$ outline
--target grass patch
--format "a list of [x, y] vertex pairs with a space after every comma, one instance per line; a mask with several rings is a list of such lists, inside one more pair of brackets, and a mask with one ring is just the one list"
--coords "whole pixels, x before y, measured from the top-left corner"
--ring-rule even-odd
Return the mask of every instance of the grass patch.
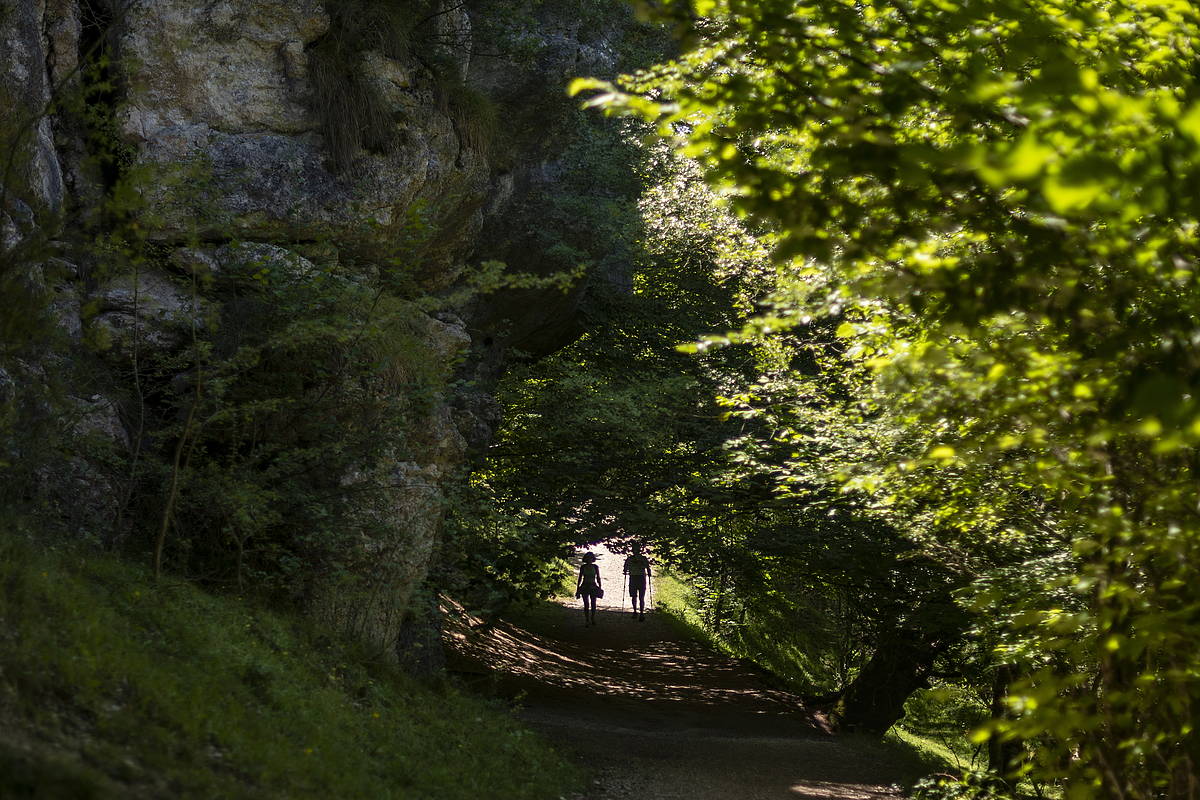
[[812, 622], [823, 619], [820, 613], [782, 603], [758, 604], [736, 622], [727, 619], [720, 629], [713, 627], [688, 578], [665, 571], [654, 588], [659, 608], [693, 631], [715, 649], [733, 657], [754, 662], [799, 694], [812, 697], [827, 693], [836, 686], [836, 638], [825, 628], [811, 628]]
[[[656, 607], [689, 631], [694, 636], [718, 651], [735, 658], [752, 661], [773, 675], [797, 693], [810, 695], [826, 689], [813, 674], [810, 668], [808, 655], [793, 643], [776, 640], [770, 642], [758, 641], [756, 636], [747, 635], [747, 630], [753, 627], [753, 622], [738, 630], [737, 635], [723, 636], [708, 625], [694, 596], [691, 586], [683, 577], [664, 571], [656, 581], [654, 598]], [[769, 638], [769, 634], [759, 633], [759, 637]]]
[[491, 155], [500, 130], [499, 108], [488, 96], [464, 83], [456, 77], [440, 75], [436, 83], [436, 89], [440, 110], [450, 118], [462, 144], [477, 151], [486, 156]]
[[918, 690], [905, 703], [905, 715], [888, 733], [919, 751], [923, 759], [941, 771], [983, 770], [986, 766], [987, 754], [985, 750], [969, 741], [969, 733], [987, 722], [989, 714], [985, 703], [964, 685], [938, 681], [930, 688]]
[[110, 558], [76, 552], [39, 552], [11, 542], [0, 544], [0, 709], [9, 722], [0, 739], [0, 797], [207, 797], [534, 798], [557, 797], [579, 780], [579, 774], [538, 737], [519, 726], [502, 707], [465, 695], [452, 687], [425, 687], [293, 617], [206, 593], [187, 583], [154, 583], [147, 571]]
[[418, 64], [431, 75], [427, 88], [433, 92], [439, 110], [450, 118], [462, 145], [490, 155], [500, 128], [498, 106], [484, 94], [465, 84], [434, 23], [440, 13], [434, 4], [401, 0], [337, 0], [326, 3], [330, 16], [330, 31], [311, 48], [310, 72], [313, 91], [313, 107], [321, 121], [321, 130], [333, 170], [343, 173], [362, 151], [384, 154], [394, 151], [400, 144], [402, 108], [395, 107], [366, 69], [365, 54], [373, 51], [413, 68]]
[[902, 725], [896, 724], [884, 735], [884, 742], [889, 743], [910, 753], [931, 773], [960, 772], [970, 765], [969, 754], [965, 754], [940, 739], [908, 730]]
[[321, 121], [321, 131], [334, 168], [340, 172], [349, 166], [360, 149], [382, 153], [391, 152], [397, 145], [395, 110], [363, 72], [362, 53], [374, 47], [388, 57], [401, 58], [407, 56], [409, 32], [401, 9], [394, 4], [370, 4], [356, 0], [330, 4], [331, 31], [313, 47], [310, 70], [315, 108]]
[[654, 608], [676, 624], [690, 636], [707, 644], [718, 651], [733, 655], [727, 645], [708, 630], [692, 598], [691, 589], [685, 581], [660, 566], [653, 579], [653, 592], [652, 599]]

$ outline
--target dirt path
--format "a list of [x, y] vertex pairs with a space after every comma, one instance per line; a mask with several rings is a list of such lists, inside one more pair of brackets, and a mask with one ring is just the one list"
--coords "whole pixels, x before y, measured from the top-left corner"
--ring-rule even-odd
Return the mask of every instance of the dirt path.
[[586, 627], [577, 600], [549, 604], [519, 619], [469, 634], [463, 629], [449, 634], [458, 667], [479, 671], [486, 665], [498, 690], [520, 700], [522, 716], [594, 772], [593, 786], [580, 800], [780, 800], [871, 800], [898, 795], [889, 785], [913, 777], [912, 768], [892, 751], [866, 739], [831, 736], [822, 716], [807, 712], [798, 698], [772, 686], [769, 677], [758, 669], [716, 653], [687, 637], [673, 621], [651, 612], [643, 622], [620, 610], [620, 559], [599, 549], [606, 593], [594, 627]]

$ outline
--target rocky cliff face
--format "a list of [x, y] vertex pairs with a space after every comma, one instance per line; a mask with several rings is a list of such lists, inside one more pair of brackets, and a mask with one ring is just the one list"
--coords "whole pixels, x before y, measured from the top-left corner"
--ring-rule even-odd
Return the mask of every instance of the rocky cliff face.
[[[405, 637], [405, 619], [437, 544], [445, 484], [466, 458], [467, 439], [484, 440], [490, 427], [485, 390], [452, 398], [445, 383], [456, 370], [492, 374], [515, 330], [526, 348], [548, 324], [547, 350], [565, 341], [578, 293], [536, 293], [506, 307], [480, 300], [437, 311], [427, 299], [470, 284], [476, 262], [501, 255], [518, 271], [548, 270], [536, 248], [489, 245], [523, 240], [506, 230], [511, 209], [547, 193], [561, 180], [564, 120], [572, 113], [561, 92], [569, 76], [611, 72], [617, 60], [611, 34], [598, 35], [567, 5], [505, 8], [357, 0], [0, 0], [0, 136], [7, 160], [0, 220], [2, 273], [52, 311], [53, 338], [2, 357], [0, 400], [17, 420], [21, 384], [51, 384], [47, 365], [58, 364], [64, 392], [52, 414], [65, 441], [93, 443], [39, 466], [35, 483], [62, 521], [107, 542], [136, 536], [138, 514], [147, 543], [157, 537], [169, 563], [184, 511], [178, 474], [224, 447], [224, 463], [248, 463], [253, 444], [199, 438], [195, 408], [215, 392], [190, 352], [219, 352], [232, 331], [249, 328], [245, 285], [298, 286], [333, 276], [361, 295], [404, 299], [405, 352], [379, 361], [378, 370], [425, 375], [424, 381], [382, 380], [365, 392], [373, 400], [420, 385], [421, 401], [406, 402], [404, 429], [360, 459], [340, 462], [330, 485], [354, 486], [357, 474], [385, 475], [371, 503], [342, 509], [355, 533], [346, 539], [342, 573], [315, 577], [304, 593], [313, 613], [389, 652]], [[336, 347], [297, 391], [314, 402], [316, 374], [345, 394], [353, 382], [339, 374]], [[238, 581], [254, 524], [229, 517], [216, 522], [237, 547]], [[214, 412], [208, 430], [244, 430]], [[137, 470], [156, 457], [161, 468], [154, 476]], [[284, 302], [276, 292], [254, 302]]]
[[[385, 259], [394, 255], [411, 212], [422, 211], [428, 223], [449, 238], [436, 271], [443, 282], [468, 253], [482, 217], [480, 207], [494, 191], [488, 159], [460, 135], [451, 116], [436, 97], [435, 76], [415, 62], [389, 58], [378, 50], [355, 51], [354, 62], [340, 66], [359, 73], [331, 92], [349, 93], [364, 84], [372, 88], [372, 102], [387, 103], [394, 146], [357, 150], [341, 170], [333, 170], [323, 127], [313, 82], [315, 47], [325, 38], [351, 34], [330, 30], [330, 17], [320, 2], [279, 3], [243, 0], [202, 4], [171, 0], [133, 5], [118, 30], [117, 46], [128, 87], [117, 114], [123, 139], [136, 147], [139, 161], [164, 166], [163, 180], [150, 197], [164, 215], [157, 237], [180, 240], [195, 231], [203, 238], [237, 237], [273, 241], [328, 241], [367, 257]], [[192, 182], [168, 179], [182, 164], [201, 164], [207, 181], [201, 194], [194, 193]], [[332, 126], [355, 122], [332, 120]]]

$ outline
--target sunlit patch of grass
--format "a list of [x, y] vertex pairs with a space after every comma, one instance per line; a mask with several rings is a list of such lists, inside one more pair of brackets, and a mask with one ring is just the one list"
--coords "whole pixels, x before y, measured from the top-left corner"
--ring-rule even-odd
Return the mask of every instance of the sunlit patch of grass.
[[937, 682], [933, 687], [919, 690], [910, 697], [905, 706], [905, 715], [891, 731], [900, 739], [921, 751], [944, 769], [959, 771], [972, 768], [980, 769], [985, 766], [986, 752], [969, 741], [969, 733], [987, 721], [988, 711], [982, 700], [964, 686], [951, 682]]
[[752, 661], [786, 683], [798, 692], [811, 693], [825, 689], [814, 673], [808, 654], [793, 643], [781, 642], [768, 631], [759, 629], [751, 622], [739, 629], [736, 636], [723, 636], [707, 625], [689, 584], [684, 577], [665, 571], [656, 581], [654, 601], [657, 608], [686, 628], [691, 635], [704, 641], [716, 650], [736, 658]]
[[0, 764], [13, 779], [0, 778], [0, 796], [34, 796], [52, 773], [72, 782], [71, 796], [124, 796], [127, 789], [185, 797], [549, 798], [559, 796], [578, 776], [545, 742], [519, 726], [505, 710], [450, 688], [425, 686], [293, 617], [201, 591], [188, 583], [168, 581], [156, 586], [148, 572], [110, 558], [76, 552], [42, 553], [9, 543], [0, 548], [0, 707], [12, 724], [0, 740]]
[[672, 573], [660, 569], [659, 574], [653, 578], [652, 600], [654, 608], [673, 621], [691, 637], [703, 641], [719, 651], [729, 653], [729, 648], [709, 631], [704, 624], [693, 599], [690, 587], [686, 582]]
[[901, 725], [895, 725], [885, 734], [884, 741], [900, 747], [914, 755], [929, 772], [943, 772], [952, 771], [963, 765], [962, 756], [943, 741], [907, 730]]

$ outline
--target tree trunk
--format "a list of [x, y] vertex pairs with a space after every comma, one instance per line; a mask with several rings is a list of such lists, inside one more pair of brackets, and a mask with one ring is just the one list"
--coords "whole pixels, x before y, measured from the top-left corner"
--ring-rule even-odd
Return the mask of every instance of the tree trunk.
[[967, 615], [945, 594], [915, 606], [907, 615], [907, 624], [901, 624], [879, 637], [873, 655], [842, 694], [839, 704], [838, 723], [841, 728], [882, 735], [904, 715], [904, 704], [915, 690], [926, 687], [936, 656], [960, 639], [967, 623]]
[[726, 574], [722, 568], [718, 576], [717, 595], [712, 614], [712, 620], [711, 627], [716, 631], [719, 636], [722, 631], [722, 621], [724, 609]]
[[904, 703], [914, 691], [927, 685], [927, 674], [937, 653], [937, 649], [925, 642], [918, 632], [897, 630], [879, 642], [874, 654], [841, 696], [838, 720], [840, 728], [882, 735], [904, 715]]
[[[993, 735], [988, 741], [989, 770], [1005, 779], [1009, 779], [1014, 771], [1014, 762], [1020, 756], [1023, 749], [1022, 741], [1005, 739]], [[993, 686], [993, 694], [990, 711], [992, 719], [1003, 719], [1009, 716], [1005, 701], [1009, 688], [1014, 678], [1014, 669], [1011, 665], [1003, 664], [998, 667]]]

